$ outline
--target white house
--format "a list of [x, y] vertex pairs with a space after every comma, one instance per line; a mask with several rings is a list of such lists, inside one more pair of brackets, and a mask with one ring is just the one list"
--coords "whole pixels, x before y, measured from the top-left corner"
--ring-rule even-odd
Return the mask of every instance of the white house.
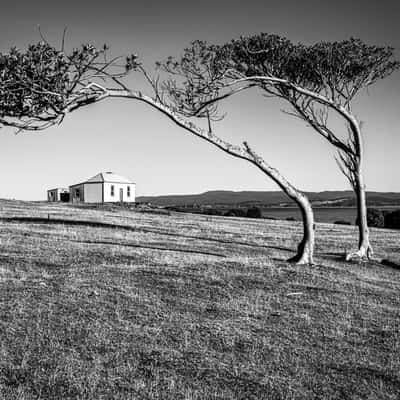
[[51, 189], [47, 191], [47, 200], [50, 202], [61, 202], [59, 201], [68, 202], [69, 200], [69, 190], [65, 188], [54, 188], [56, 189]]
[[71, 202], [97, 203], [116, 202], [120, 202], [131, 203], [135, 202], [135, 183], [126, 178], [123, 177], [112, 172], [102, 172], [84, 182], [70, 186], [69, 189]]

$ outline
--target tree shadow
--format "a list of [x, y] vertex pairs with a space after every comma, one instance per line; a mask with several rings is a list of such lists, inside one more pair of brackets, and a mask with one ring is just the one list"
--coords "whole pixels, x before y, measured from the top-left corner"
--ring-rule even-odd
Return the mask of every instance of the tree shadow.
[[75, 242], [88, 244], [101, 245], [119, 246], [135, 248], [149, 249], [163, 251], [178, 252], [195, 254], [208, 255], [217, 257], [226, 258], [225, 254], [209, 252], [197, 250], [170, 248], [155, 246], [138, 244], [124, 243], [113, 242], [105, 241], [87, 241], [75, 240]]
[[335, 261], [345, 261], [345, 253], [343, 252], [323, 252], [319, 253], [316, 253], [317, 256], [321, 257]]
[[380, 263], [382, 265], [390, 267], [397, 270], [400, 270], [400, 264], [387, 259], [382, 259]]
[[159, 235], [207, 241], [217, 243], [225, 244], [246, 246], [254, 248], [267, 249], [271, 249], [294, 252], [295, 250], [285, 247], [256, 244], [243, 241], [234, 241], [214, 238], [192, 235], [188, 235], [170, 232], [164, 232], [161, 230], [123, 225], [97, 221], [64, 219], [59, 218], [29, 217], [0, 217], [0, 221], [9, 222], [13, 222], [46, 224], [78, 226], [101, 228], [119, 229], [133, 232], [146, 233], [151, 233]]
[[102, 222], [97, 221], [79, 220], [75, 220], [55, 218], [33, 217], [1, 217], [0, 221], [7, 222], [13, 222], [45, 224], [49, 225], [51, 224], [56, 225], [60, 225], [82, 226], [106, 228], [123, 229], [132, 231], [136, 231], [138, 229], [124, 225], [120, 225]]

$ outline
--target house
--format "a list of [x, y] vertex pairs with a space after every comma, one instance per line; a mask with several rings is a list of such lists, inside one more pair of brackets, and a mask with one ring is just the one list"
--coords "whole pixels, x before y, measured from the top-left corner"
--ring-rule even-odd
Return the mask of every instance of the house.
[[69, 189], [63, 188], [54, 188], [56, 189], [51, 189], [47, 191], [47, 198], [49, 202], [60, 202], [58, 201], [65, 202], [69, 202], [70, 198], [69, 191]]
[[91, 203], [124, 202], [127, 203], [135, 203], [135, 183], [113, 172], [101, 172], [84, 182], [69, 186], [70, 201], [74, 203], [78, 202]]

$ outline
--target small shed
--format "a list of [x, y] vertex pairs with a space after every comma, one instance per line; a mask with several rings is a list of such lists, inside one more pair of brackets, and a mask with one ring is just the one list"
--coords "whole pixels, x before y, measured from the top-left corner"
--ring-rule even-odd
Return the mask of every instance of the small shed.
[[84, 182], [69, 186], [70, 198], [70, 202], [99, 203], [115, 202], [134, 203], [135, 201], [135, 183], [128, 179], [113, 172], [101, 172]]
[[69, 190], [65, 188], [54, 188], [56, 189], [51, 189], [47, 191], [47, 200], [50, 202], [69, 202], [70, 197], [69, 192]]

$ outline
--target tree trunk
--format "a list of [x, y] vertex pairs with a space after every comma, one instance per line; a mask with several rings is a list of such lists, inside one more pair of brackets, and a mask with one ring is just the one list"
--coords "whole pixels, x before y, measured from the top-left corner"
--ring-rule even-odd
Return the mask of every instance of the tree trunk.
[[363, 151], [361, 129], [360, 124], [354, 116], [352, 116], [350, 128], [353, 134], [352, 140], [354, 144], [354, 148], [356, 152], [354, 162], [352, 185], [356, 196], [357, 204], [357, 217], [359, 232], [359, 237], [358, 250], [350, 253], [346, 255], [346, 260], [350, 260], [353, 258], [370, 259], [373, 253], [373, 250], [369, 240], [369, 231], [367, 221], [367, 211], [365, 187], [362, 171]]
[[315, 239], [315, 229], [314, 216], [312, 208], [310, 203], [307, 197], [301, 193], [295, 192], [296, 197], [291, 197], [295, 200], [299, 207], [301, 211], [303, 224], [303, 237], [298, 247], [296, 255], [287, 261], [294, 262], [299, 265], [306, 264], [313, 265], [313, 258]]
[[307, 196], [298, 190], [284, 178], [282, 174], [276, 169], [271, 166], [260, 157], [252, 151], [246, 142], [244, 142], [245, 148], [248, 154], [251, 156], [250, 161], [254, 164], [269, 177], [276, 182], [286, 195], [294, 201], [299, 207], [302, 215], [303, 225], [303, 237], [297, 249], [297, 255], [287, 260], [290, 262], [294, 262], [300, 265], [308, 264], [313, 265], [313, 258], [315, 239], [315, 232], [314, 216], [312, 208]]
[[357, 219], [359, 234], [358, 250], [354, 252], [350, 253], [346, 256], [346, 260], [350, 260], [353, 258], [370, 259], [373, 251], [369, 238], [369, 230], [367, 222], [367, 211], [366, 200], [365, 187], [361, 171], [360, 165], [355, 175], [355, 184], [354, 190], [356, 195], [357, 205]]
[[191, 122], [186, 120], [166, 106], [157, 100], [143, 94], [139, 92], [107, 90], [105, 97], [128, 98], [145, 102], [167, 116], [175, 123], [198, 137], [211, 143], [225, 152], [233, 156], [250, 162], [256, 166], [269, 177], [276, 182], [281, 189], [298, 205], [301, 211], [303, 219], [303, 237], [297, 249], [297, 254], [287, 261], [295, 262], [298, 264], [313, 264], [314, 240], [314, 220], [313, 211], [310, 203], [306, 195], [299, 191], [287, 181], [279, 171], [271, 166], [254, 152], [250, 148], [246, 142], [244, 142], [244, 148], [233, 145], [223, 140], [214, 134], [210, 129], [207, 131], [196, 126]]

